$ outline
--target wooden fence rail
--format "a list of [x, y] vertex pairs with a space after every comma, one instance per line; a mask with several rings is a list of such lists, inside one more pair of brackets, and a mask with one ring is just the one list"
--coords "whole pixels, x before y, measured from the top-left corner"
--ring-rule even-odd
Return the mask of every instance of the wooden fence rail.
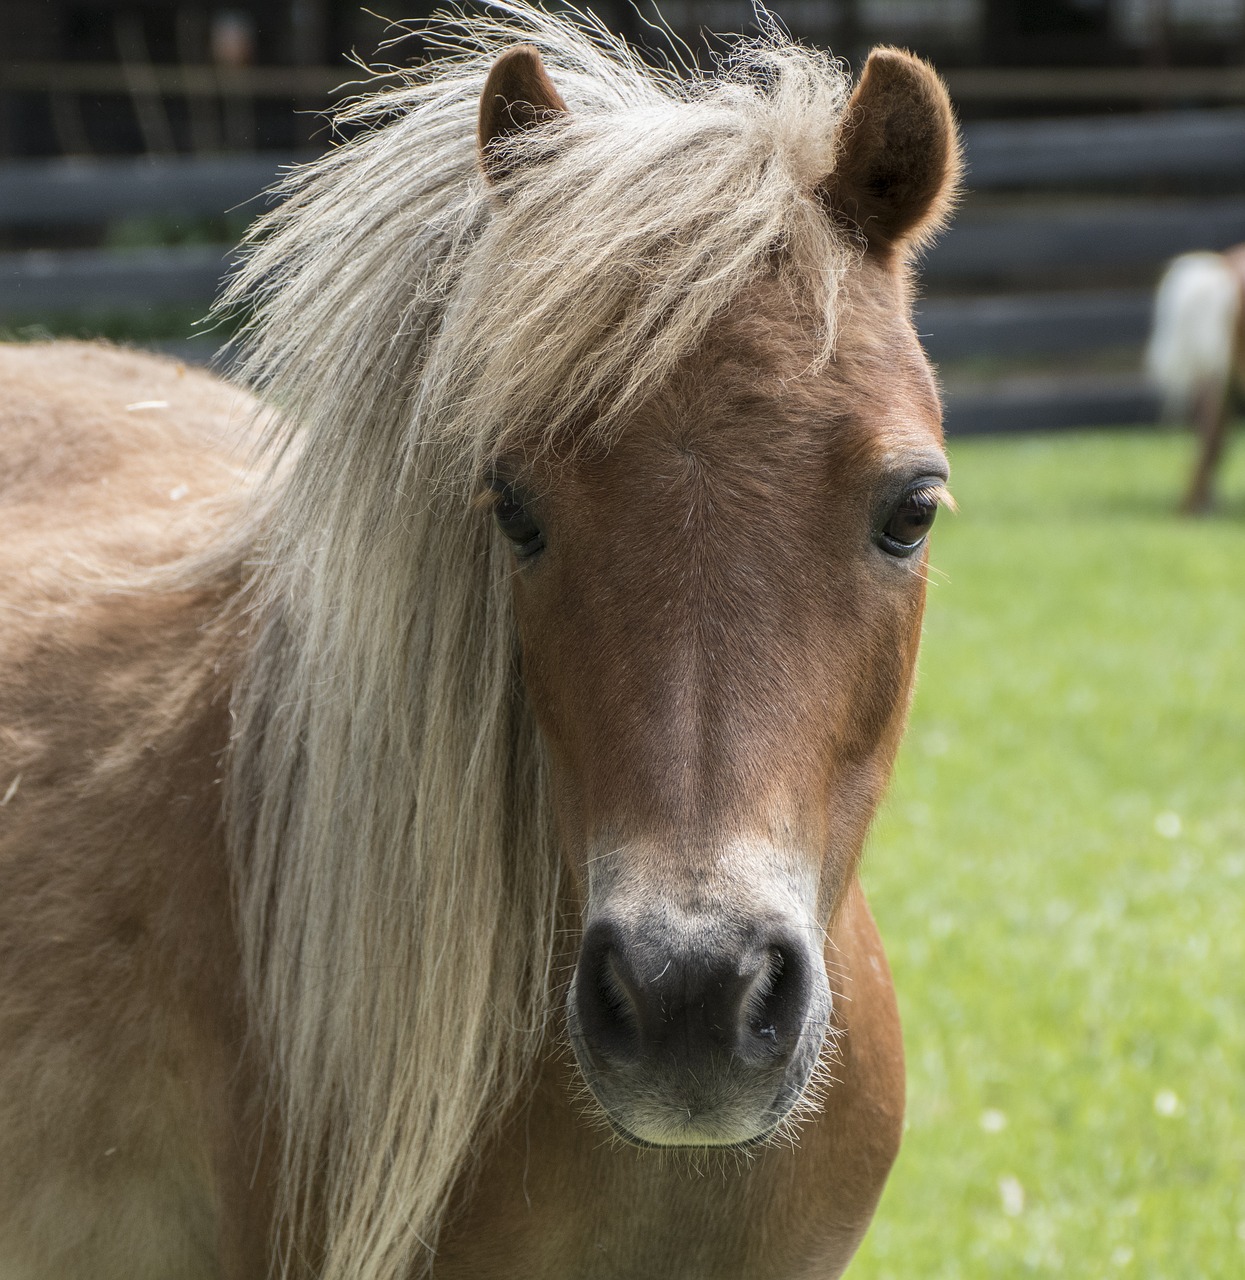
[[[968, 431], [1134, 420], [1152, 415], [1155, 401], [1136, 375], [1005, 377], [990, 383], [958, 380], [957, 364], [1077, 356], [1120, 349], [1138, 354], [1150, 320], [1150, 289], [1165, 259], [1193, 248], [1224, 248], [1245, 240], [1245, 109], [1087, 119], [989, 122], [965, 128], [969, 196], [956, 223], [923, 264], [917, 326], [932, 357], [946, 367], [949, 430]], [[33, 228], [96, 224], [153, 215], [176, 219], [212, 217], [237, 209], [252, 215], [264, 207], [263, 191], [297, 155], [248, 155], [150, 159], [31, 161], [0, 166], [0, 226]], [[48, 250], [0, 254], [0, 324], [55, 312], [137, 310], [176, 304], [206, 310], [229, 263], [230, 251], [223, 245], [122, 251]], [[1233, 195], [1139, 198], [1137, 192], [1166, 182], [1174, 191], [1198, 179]]]
[[0, 164], [0, 226], [88, 226], [119, 219], [150, 216], [217, 217], [235, 209], [257, 213], [264, 207], [263, 193], [289, 165], [307, 156], [258, 154], [195, 157], [37, 160]]
[[126, 312], [171, 305], [207, 308], [228, 268], [230, 253], [211, 245], [109, 251], [105, 250], [31, 251], [0, 254], [0, 316], [18, 320], [43, 314], [82, 311]]
[[[1223, 173], [1245, 174], [1245, 109], [1134, 116], [970, 123], [964, 128], [968, 188], [973, 192], [1185, 178]], [[220, 156], [15, 161], [0, 165], [0, 226], [27, 223], [51, 225], [91, 224], [106, 219], [153, 214], [216, 215], [254, 200], [284, 168], [308, 155], [258, 153]]]
[[1211, 111], [979, 122], [964, 127], [968, 187], [975, 191], [1056, 186], [1090, 185], [1099, 187], [1107, 183], [1155, 182], [1245, 171], [1245, 110], [1237, 108]]
[[1152, 311], [1152, 296], [1149, 290], [1112, 290], [969, 297], [933, 297], [918, 301], [915, 318], [918, 332], [930, 357], [938, 363], [983, 357], [1070, 356], [1096, 349], [1139, 346], [1146, 339]]
[[1135, 273], [1138, 269], [1155, 270], [1171, 256], [1196, 248], [1220, 250], [1245, 240], [1245, 195], [1206, 200], [1073, 205], [979, 213], [967, 207], [923, 263], [922, 277], [929, 288], [1013, 288], [1022, 283], [1057, 285], [1091, 279], [1097, 274]]
[[[1142, 105], [1154, 110], [1165, 105], [1245, 103], [1245, 68], [1230, 65], [1218, 67], [1036, 67], [952, 68], [943, 73], [954, 102], [961, 104], [1030, 104], [1049, 109], [1056, 104], [1074, 104], [1081, 110], [1088, 103]], [[171, 98], [191, 98], [310, 99], [325, 103], [398, 77], [386, 75], [373, 77], [350, 65], [308, 66], [268, 65], [235, 68], [208, 64], [147, 64], [143, 71], [152, 91]], [[41, 95], [50, 92], [124, 96], [132, 90], [126, 67], [115, 62], [40, 61], [0, 63], [0, 92]]]

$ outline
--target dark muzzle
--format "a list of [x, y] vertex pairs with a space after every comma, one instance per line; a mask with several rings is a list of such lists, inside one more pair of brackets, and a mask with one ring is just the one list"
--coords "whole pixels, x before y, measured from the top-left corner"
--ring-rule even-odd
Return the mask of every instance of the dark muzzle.
[[808, 932], [789, 925], [755, 925], [743, 930], [723, 928], [720, 922], [670, 937], [667, 928], [598, 917], [586, 930], [571, 996], [570, 1018], [573, 1041], [586, 1079], [617, 1129], [629, 1137], [665, 1145], [721, 1145], [752, 1141], [770, 1131], [797, 1100], [821, 1048], [829, 1012], [829, 992], [821, 957], [808, 945]]

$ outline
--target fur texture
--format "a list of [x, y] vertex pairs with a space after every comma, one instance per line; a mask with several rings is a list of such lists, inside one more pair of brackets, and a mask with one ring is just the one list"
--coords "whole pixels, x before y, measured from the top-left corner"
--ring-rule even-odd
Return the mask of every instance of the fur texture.
[[[937, 398], [907, 317], [906, 253], [942, 214], [956, 153], [944, 96], [930, 70], [909, 59], [883, 145], [934, 105], [944, 137], [937, 168], [878, 197], [884, 244], [827, 201], [833, 172], [875, 173], [873, 132], [844, 132], [849, 86], [838, 64], [775, 33], [737, 47], [718, 75], [650, 69], [597, 28], [517, 3], [430, 30], [443, 56], [344, 114], [361, 136], [286, 179], [283, 203], [260, 222], [222, 305], [248, 309], [241, 368], [270, 406], [251, 464], [230, 464], [231, 403], [259, 415], [246, 398], [161, 362], [74, 348], [86, 376], [20, 401], [7, 422], [2, 497], [25, 531], [2, 548], [12, 563], [0, 681], [7, 717], [0, 749], [0, 947], [8, 1133], [28, 1164], [0, 1168], [13, 1275], [159, 1276], [174, 1258], [185, 1275], [262, 1275], [274, 1247], [278, 1271], [333, 1280], [406, 1280], [436, 1264], [443, 1275], [582, 1276], [598, 1264], [597, 1211], [571, 1222], [574, 1170], [600, 1168], [599, 1193], [622, 1210], [601, 1275], [634, 1275], [646, 1255], [688, 1258], [683, 1275], [757, 1274], [758, 1249], [785, 1275], [842, 1268], [866, 1224], [898, 1140], [903, 1072], [884, 962], [853, 869], [902, 727], [919, 634], [921, 579], [878, 561], [860, 535], [895, 467], [938, 458]], [[824, 663], [824, 701], [860, 687], [833, 771], [845, 798], [833, 841], [842, 871], [820, 906], [840, 916], [844, 969], [858, 963], [862, 1013], [850, 1035], [818, 1143], [805, 1144], [817, 1187], [844, 1180], [830, 1227], [782, 1199], [798, 1170], [772, 1151], [713, 1196], [731, 1221], [714, 1233], [700, 1184], [626, 1154], [599, 1154], [562, 1112], [566, 1091], [549, 1038], [567, 921], [546, 755], [517, 672], [512, 557], [476, 502], [499, 464], [550, 475], [615, 443], [648, 404], [651, 418], [637, 456], [752, 477], [738, 443], [761, 420], [804, 505], [790, 521], [822, 547], [827, 486], [842, 490], [827, 559], [846, 586], [856, 665]], [[506, 134], [487, 182], [475, 144], [481, 91], [497, 54], [518, 42], [536, 47], [569, 111]], [[651, 404], [682, 369], [681, 403], [730, 428], [717, 448], [667, 432]], [[532, 1187], [553, 1207], [533, 1236], [517, 1098], [554, 1116]], [[183, 425], [143, 434], [144, 409], [113, 402], [132, 383], [137, 403], [189, 404]], [[805, 621], [834, 583], [801, 592], [799, 548], [787, 544], [784, 579]], [[73, 964], [46, 958], [80, 904], [104, 902], [100, 920], [72, 920]], [[763, 620], [767, 559], [752, 571], [741, 621]], [[132, 1182], [106, 1173], [112, 1133], [129, 1135]], [[50, 404], [70, 446], [48, 452], [37, 416]], [[777, 480], [762, 476], [746, 501], [765, 520]], [[801, 1226], [766, 1235], [776, 1205]], [[58, 1253], [57, 1220], [75, 1223], [76, 1241]], [[850, 316], [858, 333], [846, 356], [835, 346]], [[189, 375], [201, 401], [168, 390]], [[181, 487], [204, 499], [180, 517]], [[634, 1240], [664, 1213], [666, 1234]], [[51, 511], [60, 484], [73, 520]], [[691, 1212], [705, 1229], [682, 1240]]]
[[[702, 340], [712, 319], [771, 267], [820, 314], [823, 359], [832, 349], [839, 282], [861, 247], [826, 217], [814, 187], [834, 167], [849, 82], [828, 57], [774, 38], [741, 47], [723, 77], [685, 79], [646, 66], [606, 35], [519, 5], [459, 28], [436, 28], [445, 54], [399, 89], [361, 101], [345, 119], [383, 127], [291, 176], [284, 203], [257, 227], [250, 254], [224, 303], [255, 302], [245, 369], [298, 427], [277, 529], [259, 534], [266, 569], [254, 587], [255, 656], [241, 686], [232, 788], [251, 997], [283, 1079], [286, 1196], [303, 1223], [322, 1222], [329, 1245], [325, 1279], [400, 1276], [434, 1237], [447, 1196], [488, 1116], [513, 1089], [538, 1048], [547, 1016], [557, 862], [547, 846], [540, 751], [516, 689], [505, 555], [465, 501], [503, 452], [563, 454], [609, 436]], [[496, 55], [519, 39], [536, 46], [571, 111], [567, 119], [509, 136], [500, 204], [482, 180], [473, 140], [483, 81]], [[333, 1153], [324, 1204], [311, 1202], [309, 1184]], [[295, 440], [279, 427], [269, 445], [280, 456]], [[328, 971], [301, 959], [333, 955]]]

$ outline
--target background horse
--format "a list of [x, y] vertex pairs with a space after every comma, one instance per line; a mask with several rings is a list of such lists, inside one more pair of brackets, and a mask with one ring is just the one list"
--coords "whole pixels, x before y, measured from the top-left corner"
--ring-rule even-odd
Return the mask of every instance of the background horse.
[[223, 383], [155, 358], [82, 345], [9, 348], [1, 353], [0, 597], [0, 1272], [6, 1277], [412, 1277], [782, 1277], [838, 1275], [862, 1236], [900, 1141], [903, 1057], [889, 973], [855, 873], [866, 831], [889, 774], [910, 699], [924, 599], [926, 540], [947, 477], [934, 383], [909, 319], [908, 258], [942, 220], [959, 162], [946, 92], [922, 62], [876, 50], [853, 94], [836, 63], [774, 35], [739, 47], [716, 77], [649, 69], [604, 35], [516, 6], [431, 32], [445, 56], [349, 113], [364, 135], [290, 177], [225, 299], [252, 307], [245, 372], [268, 406], [255, 463], [234, 462], [257, 403]]
[[1204, 512], [1211, 504], [1216, 473], [1223, 455], [1229, 417], [1245, 376], [1245, 245], [1221, 253], [1199, 252], [1179, 256], [1169, 264], [1158, 286], [1152, 332], [1146, 354], [1146, 371], [1161, 393], [1166, 418], [1192, 424], [1199, 435], [1199, 451], [1181, 509], [1188, 513]]

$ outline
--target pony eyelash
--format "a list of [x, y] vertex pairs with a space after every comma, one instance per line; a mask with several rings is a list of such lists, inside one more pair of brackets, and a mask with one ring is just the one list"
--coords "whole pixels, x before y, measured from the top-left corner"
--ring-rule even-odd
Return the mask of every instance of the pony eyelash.
[[958, 512], [958, 505], [945, 482], [939, 482], [923, 485], [913, 492], [913, 496], [928, 497], [936, 505], [953, 513]]

